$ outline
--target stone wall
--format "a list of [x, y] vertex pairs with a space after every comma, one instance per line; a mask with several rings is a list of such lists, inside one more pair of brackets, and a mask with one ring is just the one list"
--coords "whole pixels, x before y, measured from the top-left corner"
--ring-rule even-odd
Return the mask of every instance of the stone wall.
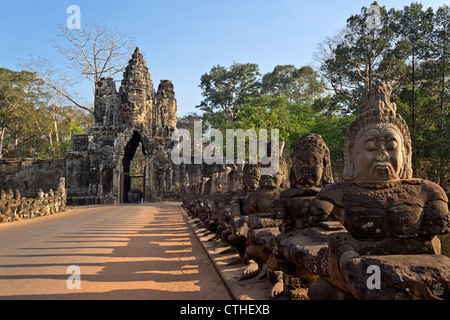
[[39, 189], [46, 190], [52, 189], [55, 190], [58, 185], [60, 177], [65, 177], [66, 169], [65, 159], [35, 159], [0, 159], [0, 189], [7, 190], [11, 189], [14, 190], [18, 189], [23, 197], [35, 197], [36, 193]]

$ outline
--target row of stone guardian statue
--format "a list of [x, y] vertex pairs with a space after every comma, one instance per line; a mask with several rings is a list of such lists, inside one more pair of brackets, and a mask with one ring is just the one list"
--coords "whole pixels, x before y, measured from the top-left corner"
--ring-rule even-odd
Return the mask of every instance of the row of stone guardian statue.
[[[441, 254], [440, 242], [436, 235], [450, 233], [450, 219], [447, 196], [440, 186], [430, 181], [412, 178], [411, 160], [412, 152], [408, 127], [390, 100], [392, 89], [390, 85], [378, 80], [373, 83], [356, 119], [348, 127], [345, 138], [343, 181], [334, 183], [328, 147], [318, 134], [309, 134], [300, 138], [293, 152], [292, 166], [289, 173], [285, 160], [280, 157], [278, 173], [261, 176], [261, 163], [230, 166], [197, 184], [189, 186], [183, 197], [183, 206], [189, 214], [201, 220], [205, 227], [229, 247], [224, 252], [236, 251], [240, 256], [229, 264], [243, 264], [247, 266], [240, 280], [266, 276], [272, 283], [271, 296], [275, 297], [283, 294], [292, 299], [438, 299], [450, 299], [450, 258]], [[284, 146], [280, 143], [280, 155]]]
[[19, 190], [17, 190], [13, 193], [12, 189], [7, 192], [1, 189], [0, 200], [0, 222], [10, 222], [25, 219], [29, 219], [40, 216], [52, 214], [65, 211], [67, 210], [66, 204], [67, 192], [65, 186], [65, 178], [61, 176], [56, 191], [50, 189], [48, 193], [44, 193], [41, 188], [37, 193], [37, 198], [26, 198], [21, 196]]

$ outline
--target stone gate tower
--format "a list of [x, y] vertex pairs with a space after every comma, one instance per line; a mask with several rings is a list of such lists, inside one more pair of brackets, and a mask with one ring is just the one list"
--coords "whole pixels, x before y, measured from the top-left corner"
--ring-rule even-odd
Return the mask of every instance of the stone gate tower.
[[172, 148], [171, 133], [176, 129], [177, 113], [177, 103], [175, 98], [174, 87], [170, 80], [161, 80], [156, 93], [149, 72], [140, 50], [136, 48], [124, 72], [120, 87], [118, 91], [112, 78], [101, 78], [96, 85], [94, 106], [95, 122], [87, 134], [74, 136], [70, 150], [66, 157], [66, 180], [68, 192], [68, 198], [73, 200], [73, 204], [92, 203], [112, 203], [126, 200], [126, 195], [130, 187], [130, 164], [136, 152], [142, 152], [145, 156], [145, 169], [143, 173], [144, 185], [144, 200], [169, 199], [177, 194], [180, 190], [184, 173], [170, 161], [170, 152]]

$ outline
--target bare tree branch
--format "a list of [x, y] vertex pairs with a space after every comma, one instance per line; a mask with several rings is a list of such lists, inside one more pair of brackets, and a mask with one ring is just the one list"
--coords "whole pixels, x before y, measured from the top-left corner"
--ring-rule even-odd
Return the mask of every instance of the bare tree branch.
[[103, 77], [111, 77], [116, 74], [123, 71], [134, 47], [132, 38], [116, 30], [103, 25], [95, 24], [90, 24], [86, 24], [80, 29], [76, 29], [70, 30], [64, 26], [59, 26], [60, 32], [58, 36], [59, 39], [52, 42], [52, 45], [60, 51], [71, 63], [71, 67], [80, 73], [84, 77], [93, 82], [93, 88], [95, 88], [95, 83]]
[[[79, 108], [89, 112], [89, 113], [93, 114], [93, 110], [85, 106], [76, 98], [74, 94], [69, 93], [67, 87], [74, 85], [63, 73], [55, 71], [51, 65], [49, 61], [41, 57], [34, 58], [36, 57], [31, 56], [28, 61], [22, 62], [18, 64], [24, 69], [34, 73], [37, 78], [41, 80], [44, 84], [66, 99], [74, 105]], [[57, 80], [55, 74], [57, 74]]]

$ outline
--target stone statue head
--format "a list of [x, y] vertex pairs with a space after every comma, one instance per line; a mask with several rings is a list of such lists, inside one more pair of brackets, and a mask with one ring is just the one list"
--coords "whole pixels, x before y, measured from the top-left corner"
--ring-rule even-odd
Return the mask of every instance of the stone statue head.
[[256, 164], [248, 163], [244, 165], [243, 172], [243, 176], [244, 190], [247, 191], [253, 191], [257, 189], [259, 185], [259, 182], [261, 177], [260, 164], [258, 163]]
[[[279, 149], [279, 153], [278, 166], [277, 172], [274, 174], [269, 174], [261, 175], [260, 183], [260, 187], [267, 189], [282, 188], [286, 188], [289, 186], [288, 173], [288, 169], [287, 164], [283, 157], [281, 156], [284, 148], [284, 142], [273, 144], [273, 140], [267, 144], [268, 155], [271, 151], [272, 145], [278, 145]], [[269, 167], [273, 164], [269, 163], [267, 164], [261, 164], [261, 167]]]
[[59, 183], [57, 189], [59, 191], [63, 191], [65, 188], [65, 177], [60, 177], [59, 179]]
[[382, 181], [412, 178], [411, 157], [411, 140], [409, 131], [406, 123], [402, 117], [396, 113], [396, 105], [389, 100], [392, 89], [390, 85], [378, 80], [373, 82], [370, 90], [363, 104], [359, 109], [360, 113], [347, 129], [344, 144], [344, 180], [351, 181]]
[[320, 186], [333, 183], [332, 171], [331, 167], [330, 152], [326, 144], [320, 135], [311, 133], [301, 137], [295, 146], [293, 153], [292, 166], [289, 177], [290, 185], [293, 188], [298, 188], [308, 186]]
[[229, 192], [236, 192], [236, 190], [234, 182], [235, 182], [234, 177], [236, 171], [236, 167], [234, 164], [231, 168], [231, 170], [228, 174], [228, 180], [229, 188]]
[[212, 174], [211, 181], [211, 186], [210, 193], [212, 194], [214, 194], [220, 191], [217, 190], [217, 185], [218, 173], [216, 172]]
[[243, 177], [244, 173], [243, 168], [244, 170], [244, 164], [237, 164], [233, 176], [233, 192], [239, 192], [244, 190], [244, 186]]
[[206, 186], [207, 181], [211, 180], [209, 179], [211, 178], [202, 178], [201, 193], [201, 194], [205, 194], [206, 192], [205, 186]]
[[[269, 174], [265, 175], [261, 175], [260, 183], [260, 187], [266, 189], [285, 188], [289, 187], [288, 172], [288, 167], [286, 161], [282, 158], [280, 157], [278, 166], [278, 170], [276, 174], [270, 175]], [[266, 165], [260, 165], [263, 167]]]
[[217, 175], [217, 177], [215, 181], [216, 189], [216, 193], [221, 193], [222, 191], [222, 184], [223, 172], [218, 172]]
[[224, 171], [222, 172], [220, 186], [220, 192], [223, 193], [228, 193], [230, 192], [230, 188], [229, 175], [233, 169], [227, 166], [225, 168], [224, 166]]

